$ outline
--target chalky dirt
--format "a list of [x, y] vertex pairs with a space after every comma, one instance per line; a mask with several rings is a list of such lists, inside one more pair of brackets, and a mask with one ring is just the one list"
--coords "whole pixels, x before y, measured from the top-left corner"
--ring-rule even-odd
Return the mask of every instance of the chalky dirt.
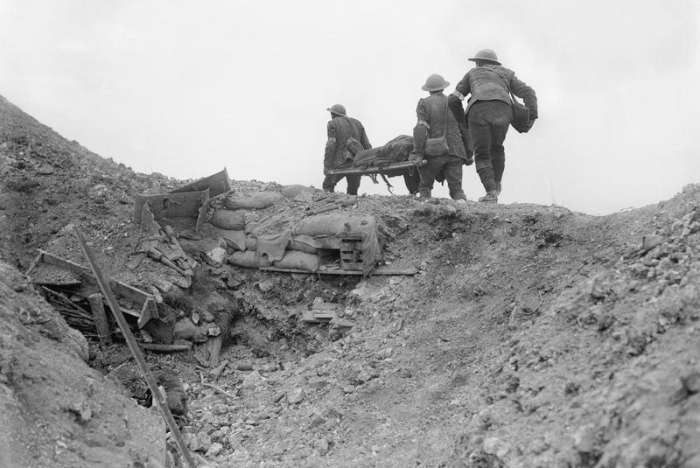
[[[598, 218], [561, 208], [521, 204], [488, 206], [472, 203], [460, 207], [447, 200], [421, 204], [407, 197], [362, 197], [345, 212], [361, 209], [377, 216], [385, 242], [384, 260], [394, 268], [416, 267], [414, 276], [325, 277], [268, 273], [231, 267], [227, 281], [195, 278], [191, 295], [216, 298], [230, 309], [233, 322], [217, 367], [203, 367], [190, 352], [146, 356], [153, 369], [176, 371], [189, 399], [188, 417], [181, 422], [188, 445], [208, 466], [699, 467], [700, 460], [700, 185], [689, 185], [670, 201]], [[182, 183], [157, 174], [142, 175], [64, 139], [0, 97], [0, 254], [3, 258], [0, 305], [0, 422], [0, 466], [160, 466], [169, 463], [165, 448], [171, 442], [155, 409], [139, 406], [122, 386], [103, 376], [119, 366], [134, 366], [122, 343], [104, 347], [69, 328], [61, 317], [36, 293], [18, 271], [26, 271], [37, 249], [58, 244], [70, 223], [81, 227], [111, 274], [109, 259], [128, 247], [134, 193], [172, 189]], [[352, 329], [303, 323], [301, 314], [320, 304], [335, 311]], [[234, 181], [233, 188], [266, 188], [274, 184]]]

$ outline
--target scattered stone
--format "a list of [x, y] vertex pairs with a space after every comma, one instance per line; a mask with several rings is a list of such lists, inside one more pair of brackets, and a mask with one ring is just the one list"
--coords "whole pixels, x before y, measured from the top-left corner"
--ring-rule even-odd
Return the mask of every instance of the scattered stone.
[[220, 247], [216, 247], [208, 252], [207, 255], [210, 261], [215, 265], [221, 265], [224, 263], [226, 256], [226, 249]]
[[221, 453], [223, 449], [223, 445], [217, 442], [212, 444], [206, 452], [206, 457], [209, 458], [213, 458], [217, 456]]
[[595, 448], [595, 428], [591, 425], [586, 425], [577, 430], [574, 434], [574, 447], [578, 452], [586, 454], [590, 454], [594, 452]]
[[287, 392], [287, 402], [292, 405], [300, 403], [305, 399], [305, 393], [303, 389], [299, 387], [294, 389]]
[[685, 376], [681, 377], [681, 383], [686, 392], [690, 395], [700, 392], [700, 372], [693, 372]]
[[645, 253], [662, 244], [664, 239], [658, 235], [649, 235], [643, 237], [642, 242], [642, 252]]
[[328, 452], [330, 448], [330, 444], [326, 438], [322, 438], [316, 441], [316, 447], [320, 456], [325, 456]]
[[213, 322], [215, 321], [215, 317], [214, 314], [208, 311], [203, 311], [201, 315], [201, 317], [204, 321], [209, 322]]
[[580, 390], [580, 384], [575, 382], [567, 382], [564, 389], [564, 394], [568, 396], [573, 396], [578, 395], [578, 394]]
[[269, 363], [259, 366], [258, 370], [261, 372], [269, 373], [277, 371], [279, 368], [277, 363]]
[[506, 377], [505, 390], [506, 393], [512, 393], [516, 392], [520, 385], [520, 379], [516, 376], [511, 374]]
[[496, 437], [486, 437], [483, 442], [483, 451], [487, 454], [494, 455], [501, 459], [505, 458], [507, 454], [512, 450], [511, 446], [507, 443]]
[[241, 389], [254, 389], [259, 386], [265, 384], [265, 380], [257, 371], [253, 371], [248, 373], [244, 379], [241, 385]]
[[51, 175], [55, 172], [53, 167], [49, 165], [43, 165], [37, 170], [37, 174], [42, 175]]
[[240, 371], [252, 371], [253, 367], [251, 363], [247, 361], [241, 361], [236, 365], [236, 369]]
[[274, 288], [274, 283], [272, 280], [269, 279], [258, 282], [257, 285], [260, 291], [264, 293], [268, 292]]

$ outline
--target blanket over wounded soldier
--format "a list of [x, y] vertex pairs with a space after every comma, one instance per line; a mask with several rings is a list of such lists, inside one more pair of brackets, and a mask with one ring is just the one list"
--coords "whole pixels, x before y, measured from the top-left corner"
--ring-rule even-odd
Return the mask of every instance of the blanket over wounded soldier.
[[385, 178], [390, 177], [403, 176], [407, 188], [410, 194], [416, 194], [418, 190], [419, 176], [416, 167], [421, 164], [410, 161], [409, 157], [413, 150], [413, 136], [401, 135], [381, 146], [369, 149], [363, 149], [361, 145], [352, 138], [347, 141], [347, 149], [348, 161], [341, 167], [331, 172], [340, 174], [346, 172], [351, 172], [356, 174], [381, 175], [390, 188], [392, 187]]

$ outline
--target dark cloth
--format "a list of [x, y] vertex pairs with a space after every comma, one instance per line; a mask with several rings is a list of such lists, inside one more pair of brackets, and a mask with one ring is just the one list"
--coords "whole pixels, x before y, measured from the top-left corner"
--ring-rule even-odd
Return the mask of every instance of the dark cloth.
[[468, 124], [475, 155], [475, 166], [487, 191], [495, 189], [489, 178], [493, 178], [494, 183], [500, 182], [503, 174], [505, 161], [505, 153], [503, 144], [512, 118], [512, 109], [509, 104], [499, 101], [479, 101], [472, 106], [468, 114]]
[[328, 138], [325, 150], [324, 161], [324, 170], [338, 168], [347, 162], [348, 150], [347, 145], [348, 141], [351, 137], [360, 142], [364, 149], [370, 149], [371, 147], [364, 128], [360, 121], [351, 117], [335, 116], [328, 122], [327, 129]]
[[447, 182], [451, 198], [456, 199], [466, 199], [462, 186], [462, 170], [463, 160], [455, 156], [441, 156], [427, 159], [427, 163], [419, 168], [420, 180], [419, 187], [420, 191], [428, 191], [432, 190], [436, 178], [443, 179]]
[[537, 118], [537, 100], [535, 92], [532, 88], [516, 77], [514, 71], [499, 65], [488, 64], [480, 66], [476, 66], [468, 71], [461, 81], [456, 85], [456, 91], [464, 97], [470, 95], [467, 108], [467, 115], [472, 106], [477, 102], [484, 101], [500, 101], [508, 104], [512, 102], [509, 91], [524, 100], [524, 104], [530, 111], [531, 118]]
[[448, 99], [441, 91], [419, 100], [416, 111], [418, 121], [414, 135], [414, 149], [415, 153], [424, 154], [425, 142], [427, 138], [436, 138], [446, 135], [449, 152], [448, 154], [466, 160], [467, 156], [458, 121], [448, 107]]
[[361, 175], [326, 175], [323, 182], [322, 187], [324, 191], [329, 192], [334, 192], [335, 186], [339, 181], [346, 177], [347, 183], [347, 188], [346, 192], [350, 195], [357, 195], [361, 180]]
[[459, 98], [451, 94], [448, 97], [448, 105], [453, 115], [457, 121], [460, 132], [467, 157], [465, 164], [470, 165], [473, 161], [473, 149], [469, 135], [465, 111]]

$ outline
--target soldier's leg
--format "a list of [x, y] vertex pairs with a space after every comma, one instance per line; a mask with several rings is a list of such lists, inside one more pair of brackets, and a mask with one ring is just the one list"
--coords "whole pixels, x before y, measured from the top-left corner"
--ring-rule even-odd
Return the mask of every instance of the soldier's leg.
[[439, 172], [441, 165], [439, 159], [441, 158], [428, 158], [426, 164], [422, 166], [418, 169], [420, 177], [419, 192], [421, 198], [428, 198], [431, 196], [431, 192], [435, 179], [436, 174]]
[[512, 116], [512, 109], [505, 103], [497, 102], [492, 104], [492, 118], [491, 116], [492, 129], [491, 158], [494, 171], [494, 177], [497, 184], [500, 187], [505, 165], [505, 152], [503, 144], [507, 134]]
[[454, 157], [450, 157], [450, 159], [446, 164], [444, 170], [444, 174], [448, 185], [450, 196], [453, 200], [466, 200], [466, 196], [462, 188], [462, 168], [463, 162], [460, 158]]
[[491, 126], [485, 118], [489, 102], [478, 102], [470, 108], [468, 116], [469, 130], [474, 153], [475, 167], [482, 183], [487, 193], [496, 190], [496, 185], [490, 151], [492, 144]]
[[417, 170], [409, 170], [403, 174], [404, 181], [407, 189], [408, 189], [409, 194], [414, 195], [419, 192], [420, 177]]
[[334, 191], [335, 186], [340, 179], [338, 176], [329, 174], [325, 176], [323, 181], [322, 186], [323, 191], [333, 193]]
[[352, 195], [357, 195], [361, 180], [361, 175], [346, 175], [347, 187], [347, 194]]

